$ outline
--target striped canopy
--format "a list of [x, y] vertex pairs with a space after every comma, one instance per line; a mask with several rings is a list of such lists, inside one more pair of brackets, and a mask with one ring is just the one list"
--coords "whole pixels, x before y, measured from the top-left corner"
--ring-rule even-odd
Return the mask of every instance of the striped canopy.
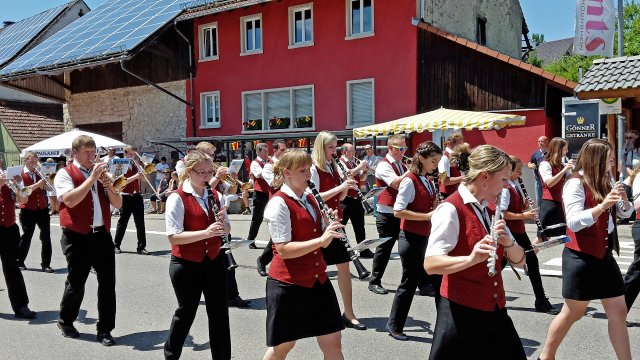
[[524, 125], [526, 117], [516, 115], [496, 113], [453, 110], [442, 108], [435, 110], [387, 122], [353, 129], [354, 136], [357, 138], [364, 138], [368, 136], [381, 136], [403, 133], [421, 132], [426, 131], [432, 132], [436, 130], [458, 129], [473, 130], [471, 129], [487, 130], [500, 129], [508, 125], [513, 126], [517, 126]]

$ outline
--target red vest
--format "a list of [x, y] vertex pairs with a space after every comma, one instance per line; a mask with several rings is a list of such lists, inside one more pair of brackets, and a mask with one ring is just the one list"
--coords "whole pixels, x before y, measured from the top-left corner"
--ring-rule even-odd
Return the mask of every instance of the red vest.
[[7, 228], [8, 227], [12, 226], [16, 223], [15, 208], [15, 201], [14, 197], [15, 195], [11, 189], [7, 185], [0, 187], [0, 226]]
[[[407, 205], [407, 209], [419, 213], [428, 213], [434, 210], [433, 204], [436, 197], [435, 190], [435, 186], [428, 178], [427, 180], [430, 184], [434, 193], [435, 194], [431, 195], [421, 179], [413, 173], [409, 173], [407, 177], [412, 180], [415, 191], [415, 196], [413, 201]], [[428, 236], [431, 228], [431, 221], [421, 221], [401, 219], [400, 229], [416, 234], [424, 236]]]
[[[453, 302], [464, 306], [483, 311], [494, 311], [497, 307], [501, 309], [505, 307], [506, 303], [502, 277], [500, 270], [493, 278], [488, 275], [487, 261], [483, 261], [464, 270], [451, 274], [444, 274], [441, 289], [441, 295]], [[487, 234], [482, 222], [477, 216], [471, 204], [465, 204], [459, 192], [455, 192], [444, 201], [455, 205], [460, 225], [460, 231], [457, 244], [449, 253], [450, 256], [467, 256], [472, 252], [473, 246]], [[498, 246], [498, 255], [496, 263], [497, 271], [502, 263], [503, 248]], [[489, 216], [493, 215], [493, 211], [488, 209]]]
[[[316, 282], [325, 283], [328, 278], [326, 274], [326, 264], [323, 258], [321, 249], [317, 249], [299, 257], [290, 259], [284, 259], [279, 256], [275, 244], [272, 247], [273, 255], [273, 259], [269, 268], [269, 276], [284, 283], [292, 284], [308, 288], [312, 288]], [[318, 216], [318, 221], [315, 221], [309, 212], [296, 200], [280, 191], [273, 196], [282, 198], [285, 202], [290, 212], [290, 217], [292, 236], [292, 241], [301, 242], [320, 237], [322, 233], [320, 210], [311, 194], [307, 194], [307, 201], [314, 206], [315, 211]]]
[[[398, 190], [391, 187], [380, 179], [376, 178], [376, 186], [380, 188], [381, 187], [386, 187], [385, 190], [381, 191], [378, 197], [378, 203], [384, 205], [392, 207], [394, 205]], [[405, 171], [406, 173], [406, 168], [404, 164], [402, 164], [403, 173], [398, 173], [396, 166], [389, 162], [386, 156], [380, 162], [385, 162], [389, 164], [397, 176], [401, 176]]]
[[[36, 188], [28, 198], [27, 204], [18, 204], [21, 209], [37, 210], [41, 210], [49, 207], [46, 200], [46, 194], [42, 188]], [[21, 175], [23, 180], [24, 187], [30, 186], [35, 183], [29, 174], [25, 173], [23, 168]], [[34, 173], [36, 180], [36, 182], [40, 180], [40, 177]]]
[[[140, 193], [140, 180], [135, 180], [131, 182], [130, 182], [126, 185], [122, 191], [122, 193], [132, 194], [135, 193]], [[137, 166], [133, 163], [133, 159], [132, 158], [130, 164], [129, 168], [125, 174], [125, 178], [129, 178], [137, 174], [138, 172]]]
[[[85, 197], [75, 207], [71, 208], [67, 207], [64, 202], [60, 202], [60, 226], [81, 234], [89, 234], [93, 221], [93, 213], [94, 207], [92, 193], [90, 190]], [[110, 204], [106, 191], [100, 182], [96, 180], [97, 191], [104, 224], [108, 233], [110, 230], [111, 221]], [[69, 164], [64, 168], [71, 178], [75, 188], [79, 187], [85, 180], [85, 178], [78, 168], [73, 164]]]
[[[333, 165], [333, 176], [331, 172], [321, 171], [316, 165], [320, 181], [318, 188], [318, 192], [324, 192], [333, 188], [340, 186], [341, 183], [337, 169]], [[340, 205], [340, 192], [330, 199], [324, 201], [329, 208], [334, 210], [338, 210], [338, 217], [342, 218], [342, 209]]]
[[[254, 190], [259, 192], [268, 193], [271, 191], [270, 187], [266, 181], [261, 177], [259, 178], [254, 178]], [[258, 158], [257, 157], [254, 161], [258, 163], [263, 170], [266, 163], [262, 159]]]
[[[510, 199], [509, 205], [506, 211], [514, 213], [519, 214], [523, 213], [524, 209], [524, 202], [519, 192], [510, 185], [509, 184], [508, 188]], [[526, 233], [525, 225], [523, 220], [505, 220], [507, 226], [511, 231], [515, 233], [522, 234]]]
[[[452, 194], [458, 189], [459, 183], [451, 185], [447, 185], [445, 186], [442, 182], [440, 185], [440, 191], [445, 194], [450, 195]], [[457, 165], [453, 165], [450, 161], [450, 170], [449, 169], [450, 178], [454, 177], [458, 177], [462, 175]], [[444, 150], [444, 155], [450, 160], [450, 156], [449, 152], [445, 151]]]
[[[211, 198], [213, 198], [218, 209], [221, 207], [215, 189], [213, 195], [208, 198], [209, 205], [208, 207], [209, 211], [206, 215], [198, 201], [192, 194], [184, 192], [181, 185], [177, 191], [184, 205], [184, 218], [183, 223], [184, 231], [196, 231], [205, 229], [211, 224], [215, 222], [215, 217], [212, 209]], [[202, 262], [205, 256], [212, 260], [216, 258], [220, 252], [222, 241], [221, 237], [214, 237], [182, 245], [172, 245], [172, 255], [182, 259], [194, 262]]]
[[[566, 234], [571, 238], [571, 242], [565, 243], [566, 247], [579, 252], [585, 253], [600, 259], [604, 258], [606, 254], [608, 246], [608, 230], [609, 212], [607, 211], [598, 217], [595, 223], [591, 226], [576, 232], [571, 231], [567, 226], [566, 230]], [[590, 209], [597, 206], [598, 202], [594, 199], [593, 194], [590, 188], [582, 183], [585, 195], [584, 209]], [[611, 208], [613, 219], [616, 219], [615, 206]], [[616, 237], [618, 235], [614, 233]]]
[[[565, 177], [563, 176], [558, 183], [553, 186], [554, 187], [549, 188], [544, 181], [542, 181], [543, 187], [543, 195], [542, 199], [551, 200], [558, 202], [562, 202], [562, 192], [564, 185], [565, 181]], [[554, 176], [560, 172], [563, 169], [552, 165], [551, 167], [552, 171], [552, 176]]]
[[[342, 156], [339, 160], [344, 166], [347, 170], [350, 170], [354, 168], [354, 167], [350, 161], [345, 161], [343, 157]], [[352, 189], [348, 190], [347, 196], [353, 198], [357, 198], [358, 196], [357, 192], [355, 189]], [[357, 182], [358, 186], [360, 185], [360, 178], [359, 174], [352, 177], [348, 174], [345, 175], [353, 179]]]

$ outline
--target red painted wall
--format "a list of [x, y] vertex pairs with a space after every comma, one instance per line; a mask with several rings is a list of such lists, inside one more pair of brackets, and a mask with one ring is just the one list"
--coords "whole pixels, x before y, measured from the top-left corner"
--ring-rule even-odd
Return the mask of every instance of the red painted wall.
[[[374, 0], [374, 36], [353, 40], [345, 40], [346, 33], [345, 0], [299, 1], [284, 0], [203, 17], [195, 20], [194, 27], [198, 39], [198, 25], [218, 21], [219, 60], [196, 63], [197, 74], [194, 80], [194, 87], [197, 127], [200, 123], [200, 92], [220, 91], [221, 129], [197, 129], [197, 136], [241, 135], [242, 127], [242, 91], [248, 91], [314, 84], [315, 130], [345, 130], [347, 121], [347, 80], [374, 78], [375, 123], [379, 123], [414, 114], [416, 110], [417, 48], [417, 29], [410, 23], [415, 14], [415, 0]], [[313, 2], [314, 46], [288, 50], [288, 7]], [[240, 17], [262, 13], [263, 41], [263, 54], [240, 56]], [[187, 135], [192, 136], [191, 122], [187, 121]], [[195, 45], [196, 57], [199, 49]]]

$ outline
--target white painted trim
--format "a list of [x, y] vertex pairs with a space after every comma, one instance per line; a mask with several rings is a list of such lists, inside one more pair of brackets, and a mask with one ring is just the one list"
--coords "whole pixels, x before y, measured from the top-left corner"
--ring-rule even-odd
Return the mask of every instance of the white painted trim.
[[[365, 125], [371, 125], [375, 124], [375, 98], [376, 100], [375, 93], [375, 78], [368, 78], [366, 79], [350, 80], [346, 82], [346, 87], [347, 109], [347, 118], [346, 129], [352, 129], [356, 127], [352, 124], [351, 113], [351, 108], [352, 104], [350, 96], [350, 88], [352, 84], [365, 83], [370, 82], [372, 85], [372, 122]], [[357, 127], [362, 126], [361, 124]]]
[[[203, 62], [215, 60], [218, 60], [220, 55], [219, 42], [219, 30], [217, 22], [210, 22], [212, 23], [203, 24], [198, 26], [198, 37], [199, 55], [198, 62]], [[204, 49], [204, 38], [203, 34], [205, 29], [210, 29], [215, 27], [216, 31], [216, 51], [217, 55], [208, 57], [203, 57]]]
[[[315, 85], [312, 84], [308, 85], [301, 85], [289, 87], [273, 88], [257, 90], [245, 91], [241, 92], [242, 115], [241, 134], [255, 134], [266, 133], [270, 134], [274, 133], [296, 131], [315, 131], [316, 127], [315, 106]], [[245, 95], [258, 94], [262, 94], [262, 113], [263, 129], [267, 124], [268, 120], [266, 117], [266, 94], [272, 92], [278, 92], [281, 91], [290, 91], [290, 109], [291, 121], [289, 129], [249, 130], [245, 130], [243, 125], [246, 121], [245, 104]], [[293, 113], [294, 99], [293, 94], [294, 90], [303, 89], [308, 89], [310, 88], [312, 92], [312, 114], [313, 122], [311, 127], [307, 128], [295, 128], [294, 123]]]
[[[210, 91], [206, 92], [200, 92], [200, 124], [199, 129], [208, 129], [221, 128], [222, 122], [222, 107], [221, 100], [220, 91]], [[215, 121], [212, 125], [207, 124], [205, 120], [206, 114], [206, 103], [205, 96], [217, 96], [218, 100], [219, 108], [220, 120], [216, 125]]]
[[[371, 32], [363, 32], [355, 34], [352, 33], [353, 24], [351, 22], [352, 18], [351, 15], [352, 9], [351, 5], [353, 0], [345, 0], [345, 17], [346, 31], [345, 40], [349, 40], [361, 38], [365, 37], [374, 36], [375, 30], [375, 0], [371, 0]], [[361, 3], [365, 0], [359, 0]]]
[[[288, 7], [288, 23], [289, 49], [300, 47], [312, 46], [315, 39], [315, 30], [314, 32], [315, 25], [313, 7], [313, 3], [308, 3], [299, 5]], [[294, 14], [299, 11], [303, 11], [306, 10], [311, 10], [311, 28], [312, 40], [298, 43], [295, 43], [295, 23]]]
[[[240, 18], [240, 37], [241, 45], [240, 47], [241, 51], [240, 55], [242, 56], [246, 55], [261, 54], [264, 48], [264, 22], [262, 18], [262, 13], [245, 16]], [[246, 30], [246, 23], [250, 21], [254, 21], [256, 20], [260, 20], [261, 38], [261, 46], [259, 49], [249, 50], [246, 49], [246, 36], [245, 38]], [[255, 37], [254, 39], [254, 45], [255, 43]]]

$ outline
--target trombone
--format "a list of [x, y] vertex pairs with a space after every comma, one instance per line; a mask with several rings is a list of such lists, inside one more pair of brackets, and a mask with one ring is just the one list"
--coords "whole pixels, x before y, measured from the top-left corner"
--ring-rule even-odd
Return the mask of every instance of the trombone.
[[147, 175], [156, 174], [156, 169], [154, 163], [145, 163], [141, 160], [141, 156], [135, 151], [136, 159], [131, 159], [132, 163], [134, 163], [138, 171], [139, 172], [144, 174], [144, 178], [145, 180], [157, 197], [160, 200], [160, 195], [157, 191], [156, 187], [150, 182]]
[[34, 170], [39, 177], [44, 180], [47, 187], [55, 197], [56, 193], [55, 188], [54, 189], [53, 183], [56, 173], [51, 173], [46, 176], [42, 174], [41, 170], [41, 166], [40, 162], [37, 162], [36, 166], [35, 164]]

